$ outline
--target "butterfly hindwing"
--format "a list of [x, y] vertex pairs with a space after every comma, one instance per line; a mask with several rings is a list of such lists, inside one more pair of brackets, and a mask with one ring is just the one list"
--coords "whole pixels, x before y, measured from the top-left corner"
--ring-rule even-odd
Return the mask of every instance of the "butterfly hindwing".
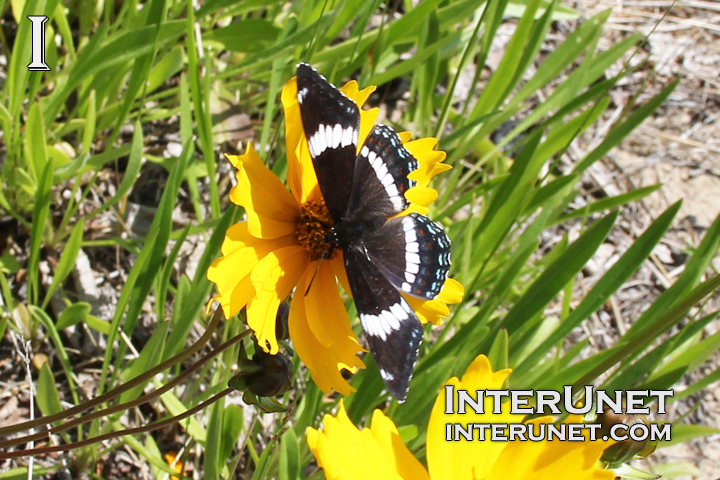
[[404, 401], [422, 339], [423, 329], [412, 309], [388, 280], [359, 250], [351, 249], [345, 252], [345, 261], [348, 279], [355, 303], [368, 343], [381, 375], [391, 393], [400, 402]]
[[358, 107], [354, 101], [346, 96], [310, 66], [301, 62], [297, 68], [297, 95], [303, 127], [320, 188], [331, 216], [336, 223], [341, 221], [347, 209], [350, 191], [352, 186], [357, 148], [360, 116]]
[[407, 175], [418, 168], [418, 162], [408, 150], [404, 148], [400, 139], [393, 129], [387, 126], [380, 124], [375, 126], [365, 141], [355, 162], [355, 176], [350, 196], [347, 215], [350, 220], [355, 216], [367, 217], [369, 215], [381, 216], [387, 218], [401, 212], [407, 208], [409, 204], [405, 197], [405, 192], [417, 183], [408, 179]]
[[447, 277], [451, 263], [450, 254], [450, 241], [440, 225], [432, 221], [428, 217], [415, 213], [391, 219], [370, 235], [366, 235], [363, 242], [369, 258], [392, 284], [403, 292], [422, 299], [432, 299], [438, 295]]

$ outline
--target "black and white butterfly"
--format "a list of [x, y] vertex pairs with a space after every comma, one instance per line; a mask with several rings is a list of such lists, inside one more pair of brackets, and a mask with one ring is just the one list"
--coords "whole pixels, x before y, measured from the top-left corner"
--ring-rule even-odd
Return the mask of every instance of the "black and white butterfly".
[[441, 227], [424, 216], [416, 213], [394, 217], [410, 205], [403, 194], [416, 183], [406, 176], [418, 167], [417, 161], [403, 145], [393, 129], [384, 125], [376, 125], [357, 153], [360, 117], [358, 106], [307, 64], [299, 63], [297, 69], [297, 94], [303, 126], [321, 192], [334, 223], [324, 240], [333, 247], [342, 248], [349, 285], [372, 353], [387, 387], [398, 401], [404, 402], [422, 338], [423, 330], [417, 316], [399, 292], [423, 299], [433, 299], [438, 295], [446, 279], [450, 265], [450, 240]]

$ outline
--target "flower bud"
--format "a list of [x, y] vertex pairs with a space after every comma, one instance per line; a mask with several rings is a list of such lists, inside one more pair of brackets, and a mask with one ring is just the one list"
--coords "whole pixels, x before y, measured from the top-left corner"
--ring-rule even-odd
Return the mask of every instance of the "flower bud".
[[[651, 442], [648, 438], [638, 441], [628, 438], [627, 439], [616, 443], [606, 449], [601, 459], [611, 465], [622, 464], [636, 457], [645, 458], [651, 454], [655, 449], [657, 441]], [[627, 425], [628, 429], [615, 430], [615, 434], [626, 434], [629, 428], [636, 424], [643, 424], [648, 426], [648, 422], [645, 415], [619, 414], [610, 411], [602, 413], [597, 416], [597, 421], [601, 424], [600, 436], [610, 436], [613, 426], [621, 424]]]
[[283, 354], [271, 355], [258, 348], [250, 360], [246, 359], [240, 359], [238, 372], [229, 382], [229, 386], [244, 391], [248, 391], [259, 397], [265, 397], [281, 395], [290, 389], [292, 377], [292, 364]]

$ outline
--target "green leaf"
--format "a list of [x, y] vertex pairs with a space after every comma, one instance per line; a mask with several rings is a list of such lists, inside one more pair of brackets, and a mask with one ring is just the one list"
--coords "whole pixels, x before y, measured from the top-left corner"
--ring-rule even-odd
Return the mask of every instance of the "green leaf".
[[654, 465], [653, 470], [657, 475], [661, 475], [661, 478], [667, 479], [684, 476], [700, 477], [702, 473], [695, 464], [688, 462], [668, 462], [666, 463], [661, 463]]
[[[46, 106], [47, 118], [54, 119], [66, 98], [83, 81], [102, 71], [119, 65], [125, 62], [130, 62], [160, 46], [176, 41], [184, 33], [186, 24], [184, 20], [167, 21], [158, 27], [152, 25], [132, 30], [120, 31], [108, 38], [103, 38], [106, 33], [101, 24], [100, 29], [92, 36], [97, 38], [95, 43], [88, 43], [78, 54], [78, 61], [68, 71], [69, 77], [62, 87], [52, 93]], [[104, 40], [104, 44], [98, 44]]]
[[[95, 90], [91, 90], [87, 103], [87, 108], [84, 128], [83, 131], [83, 140], [82, 144], [81, 155], [87, 155], [91, 149], [92, 144], [95, 133], [97, 119], [96, 110], [96, 95]], [[70, 163], [69, 161], [64, 164]]]
[[62, 411], [63, 409], [58, 391], [56, 387], [54, 376], [48, 363], [43, 363], [40, 369], [40, 373], [38, 381], [36, 400], [41, 412], [46, 416]]
[[656, 112], [681, 80], [679, 78], [668, 85], [658, 94], [645, 104], [634, 110], [627, 120], [615, 126], [608, 134], [598, 147], [593, 150], [581, 161], [576, 164], [572, 172], [582, 172], [597, 160], [605, 156], [610, 149], [615, 146], [639, 125], [646, 118]]
[[668, 362], [650, 376], [647, 381], [647, 383], [658, 377], [671, 371], [682, 368], [688, 371], [696, 369], [716, 353], [720, 350], [720, 331], [695, 344], [680, 355]]
[[158, 283], [156, 291], [157, 318], [165, 318], [165, 306], [167, 299], [167, 294], [171, 284], [172, 275], [175, 271], [175, 262], [189, 232], [189, 225], [182, 232], [181, 236], [177, 239], [173, 247], [168, 255], [165, 259], [161, 272], [158, 278]]
[[630, 328], [626, 333], [625, 338], [631, 340], [648, 333], [648, 328], [652, 326], [657, 317], [673, 306], [685, 301], [698, 280], [717, 253], [720, 246], [720, 216], [718, 216], [707, 231], [701, 243], [687, 262], [683, 271], [676, 281], [671, 287], [664, 291]]
[[[130, 335], [135, 325], [141, 310], [144, 300], [149, 293], [155, 278], [160, 272], [165, 249], [169, 240], [172, 223], [172, 213], [186, 166], [194, 151], [190, 145], [185, 145], [183, 153], [170, 173], [155, 216], [144, 245], [137, 257], [136, 262], [131, 269], [117, 304], [116, 311], [112, 321], [108, 338], [108, 345], [113, 343], [120, 327], [121, 320], [125, 319], [123, 329], [126, 334]], [[104, 360], [99, 391], [103, 391], [107, 377], [108, 369], [114, 350], [108, 347]], [[120, 343], [116, 352], [117, 358], [122, 358], [126, 347], [124, 343]]]
[[12, 121], [12, 118], [9, 111], [7, 109], [1, 102], [0, 104], [0, 123], [8, 123]]
[[527, 40], [531, 33], [535, 14], [540, 4], [540, 0], [528, 0], [527, 6], [506, 48], [500, 63], [485, 87], [472, 112], [471, 117], [475, 117], [486, 114], [497, 108], [506, 98], [504, 92], [508, 92], [511, 87], [525, 50]]
[[178, 45], [172, 49], [161, 59], [153, 65], [147, 76], [147, 86], [146, 84], [147, 93], [153, 92], [167, 82], [173, 76], [182, 71], [184, 64], [184, 50], [182, 46]]
[[252, 480], [263, 480], [269, 477], [269, 473], [274, 462], [277, 445], [277, 440], [273, 439], [268, 444], [262, 453], [256, 464], [252, 478]]
[[226, 406], [224, 414], [222, 418], [223, 422], [223, 438], [221, 447], [220, 458], [223, 459], [229, 459], [231, 456], [240, 435], [244, 427], [243, 419], [244, 420], [243, 408], [238, 405], [231, 404]]
[[300, 460], [299, 441], [293, 429], [287, 429], [280, 439], [279, 475], [280, 480], [295, 480], [300, 479]]
[[582, 208], [579, 208], [557, 219], [556, 223], [563, 223], [571, 219], [585, 216], [602, 211], [616, 208], [641, 199], [647, 196], [660, 188], [663, 184], [657, 184], [640, 188], [617, 196], [604, 198], [589, 204]]
[[505, 317], [501, 323], [502, 328], [507, 328], [511, 335], [511, 347], [512, 345], [512, 332], [519, 328], [523, 321], [532, 317], [544, 308], [584, 266], [607, 236], [617, 217], [617, 212], [614, 212], [595, 222], [550, 265], [541, 274], [527, 290]]
[[93, 212], [94, 216], [110, 208], [127, 194], [136, 182], [142, 167], [143, 143], [143, 133], [141, 124], [137, 121], [134, 125], [132, 141], [129, 147], [129, 156], [125, 171], [121, 182], [114, 195]]
[[33, 218], [30, 235], [30, 249], [27, 266], [28, 270], [28, 298], [30, 303], [37, 304], [39, 300], [40, 287], [38, 274], [39, 270], [40, 252], [41, 248], [48, 224], [48, 220], [50, 209], [50, 204], [52, 173], [53, 168], [52, 161], [48, 161], [44, 166], [41, 172], [33, 210]]
[[679, 425], [673, 425], [671, 431], [672, 436], [670, 441], [661, 441], [658, 446], [660, 448], [664, 448], [673, 445], [686, 442], [701, 437], [720, 434], [720, 429], [701, 425], [696, 425], [683, 424]]
[[[19, 467], [10, 469], [4, 472], [0, 472], [0, 480], [26, 480], [28, 477], [28, 467]], [[33, 466], [33, 475], [44, 475], [53, 473], [57, 470], [57, 466], [47, 467], [43, 467]]]
[[90, 304], [83, 302], [77, 302], [64, 309], [57, 321], [56, 326], [57, 330], [62, 330], [73, 325], [85, 322], [91, 310]]
[[681, 391], [675, 393], [675, 394], [671, 401], [679, 401], [685, 398], [692, 396], [716, 382], [720, 380], [720, 368], [717, 368], [698, 381], [691, 384]]
[[21, 267], [20, 263], [15, 256], [9, 253], [5, 253], [0, 256], [0, 272], [7, 274], [10, 273], [14, 273], [18, 272]]
[[63, 370], [69, 385], [70, 392], [75, 403], [79, 405], [80, 401], [77, 391], [77, 387], [75, 383], [73, 371], [69, 356], [57, 329], [55, 325], [46, 312], [35, 305], [29, 305], [28, 309], [32, 314], [36, 318], [40, 321], [51, 339], [57, 355], [63, 367]]
[[48, 163], [48, 156], [43, 118], [42, 112], [40, 106], [37, 102], [33, 102], [30, 106], [26, 128], [26, 134], [24, 138], [24, 149], [26, 164], [34, 179], [39, 182], [39, 177]]
[[603, 305], [622, 283], [630, 277], [650, 254], [670, 225], [680, 207], [680, 203], [678, 202], [666, 210], [633, 244], [622, 256], [602, 277], [587, 294], [577, 308], [571, 312], [556, 331], [545, 341], [523, 362], [515, 369], [524, 372], [530, 370], [534, 362], [538, 362], [551, 348], [563, 339], [584, 320]]
[[84, 231], [84, 219], [80, 218], [73, 228], [70, 236], [65, 244], [59, 261], [54, 273], [53, 280], [46, 293], [42, 306], [43, 308], [47, 307], [50, 300], [55, 291], [61, 286], [76, 264], [76, 260], [79, 252]]
[[203, 465], [204, 469], [204, 477], [210, 480], [220, 480], [221, 474], [225, 459], [220, 456], [223, 437], [223, 420], [225, 409], [225, 403], [224, 398], [222, 398], [213, 404], [211, 408], [209, 424], [208, 425], [208, 432]]
[[218, 28], [204, 34], [203, 39], [206, 41], [212, 41], [221, 43], [223, 49], [238, 52], [253, 52], [267, 47], [275, 42], [282, 28], [277, 26], [271, 21], [265, 19], [255, 18], [246, 18], [232, 23], [224, 27]]
[[491, 257], [505, 236], [517, 219], [516, 212], [523, 210], [530, 200], [530, 195], [543, 162], [536, 162], [534, 153], [540, 140], [539, 130], [530, 137], [525, 147], [518, 153], [510, 170], [510, 176], [492, 193], [486, 213], [477, 229], [482, 233], [474, 239], [474, 247], [472, 263], [475, 267], [470, 273], [473, 277], [479, 275], [487, 259]]
[[622, 361], [626, 362], [638, 355], [661, 334], [674, 325], [694, 306], [700, 302], [707, 296], [720, 288], [720, 276], [716, 276], [702, 283], [682, 298], [670, 308], [657, 316], [651, 323], [631, 337], [627, 332], [616, 346], [578, 363], [572, 367], [575, 371], [584, 372], [574, 383], [574, 388], [578, 388], [582, 385], [589, 383], [614, 365]]
[[[179, 423], [196, 442], [204, 443], [207, 439], [207, 434], [205, 429], [195, 417], [196, 416], [191, 416], [180, 421]], [[176, 416], [185, 413], [188, 409], [183, 403], [173, 392], [169, 391], [162, 394], [160, 398], [163, 404], [168, 410], [172, 416]]]
[[686, 352], [693, 349], [703, 329], [716, 317], [718, 312], [715, 312], [689, 324], [674, 335], [652, 349], [638, 360], [632, 363], [627, 362], [611, 375], [609, 380], [605, 382], [606, 389], [610, 390], [629, 389], [640, 379], [646, 377], [648, 373], [652, 374], [664, 361], [669, 362]]
[[508, 350], [509, 346], [509, 339], [506, 330], [502, 329], [494, 339], [491, 347], [487, 355], [494, 370], [495, 371], [509, 367], [509, 354]]
[[[133, 361], [130, 367], [124, 374], [124, 379], [132, 379], [137, 377], [159, 364], [162, 358], [169, 322], [161, 322], [157, 324], [155, 331], [143, 348], [138, 358]], [[147, 382], [143, 382], [121, 394], [118, 403], [124, 403], [135, 399], [142, 393]]]
[[110, 143], [114, 141], [129, 112], [136, 97], [145, 95], [147, 90], [142, 88], [147, 86], [147, 78], [155, 55], [159, 47], [158, 42], [158, 38], [163, 19], [166, 15], [166, 2], [163, 0], [153, 0], [147, 5], [148, 9], [148, 14], [146, 20], [146, 26], [151, 28], [148, 40], [151, 49], [143, 54], [138, 53], [133, 60], [130, 76], [126, 84], [126, 90], [123, 96], [118, 114], [116, 116], [115, 126], [112, 133]]
[[[461, 30], [440, 40], [428, 47], [424, 48], [418, 53], [377, 75], [371, 77], [367, 82], [371, 84], [383, 84], [388, 82], [394, 78], [398, 78], [411, 73], [422, 67], [428, 59], [437, 54], [442, 50], [454, 46], [458, 47], [460, 45], [462, 36], [466, 31]], [[447, 53], [454, 53], [452, 50]]]
[[126, 155], [130, 152], [130, 145], [123, 145], [117, 148], [110, 148], [102, 152], [95, 155], [79, 155], [69, 164], [56, 169], [53, 179], [53, 183], [59, 183], [70, 179], [80, 174], [86, 173], [95, 170], [100, 170], [106, 164]]

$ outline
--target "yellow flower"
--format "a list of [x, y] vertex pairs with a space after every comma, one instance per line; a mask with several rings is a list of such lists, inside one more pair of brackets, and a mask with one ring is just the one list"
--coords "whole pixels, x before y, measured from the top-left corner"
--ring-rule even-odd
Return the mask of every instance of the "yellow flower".
[[[246, 209], [247, 220], [229, 228], [222, 246], [222, 257], [216, 260], [208, 270], [208, 278], [216, 284], [218, 292], [214, 299], [220, 302], [227, 319], [246, 307], [247, 321], [263, 349], [272, 354], [279, 352], [276, 334], [276, 315], [279, 305], [296, 289], [290, 307], [288, 325], [294, 349], [307, 366], [316, 384], [326, 393], [334, 389], [346, 396], [354, 390], [341, 375], [342, 368], [353, 372], [365, 366], [357, 354], [363, 350], [351, 328], [346, 309], [338, 291], [338, 281], [349, 292], [342, 253], [325, 259], [316, 247], [325, 234], [323, 225], [333, 224], [320, 191], [302, 125], [297, 97], [297, 83], [294, 77], [283, 87], [282, 100], [286, 120], [287, 188], [265, 165], [250, 142], [244, 155], [226, 156], [237, 169], [237, 186], [230, 191], [230, 200]], [[427, 207], [437, 196], [437, 192], [427, 186], [432, 177], [452, 167], [442, 163], [446, 153], [432, 149], [438, 142], [434, 139], [410, 140], [410, 134], [401, 133], [405, 148], [418, 160], [419, 168], [409, 175], [418, 184], [405, 193], [412, 205], [407, 211], [427, 212]], [[462, 285], [448, 278], [440, 294], [434, 300], [422, 300], [405, 296], [420, 321], [436, 324], [449, 313], [447, 304], [460, 302], [463, 295]], [[377, 109], [360, 110], [359, 147], [371, 131], [378, 114]], [[351, 81], [341, 89], [361, 107], [375, 87], [359, 90], [356, 81]]]
[[[428, 470], [417, 460], [402, 442], [395, 424], [379, 410], [374, 411], [370, 428], [357, 429], [349, 419], [341, 400], [337, 416], [324, 415], [322, 431], [309, 428], [306, 433], [309, 446], [329, 480], [348, 480], [372, 478], [392, 480], [578, 480], [613, 480], [614, 472], [600, 468], [599, 459], [609, 442], [597, 441], [488, 441], [471, 440], [445, 441], [446, 423], [458, 423], [458, 415], [445, 414], [445, 388], [436, 399], [428, 425], [426, 451]], [[510, 373], [509, 369], [493, 372], [487, 357], [480, 355], [470, 365], [461, 380], [453, 376], [445, 385], [472, 392], [479, 389], [499, 390]], [[524, 416], [505, 413], [495, 414], [491, 413], [479, 414], [470, 411], [462, 416], [462, 423], [508, 424], [521, 422]], [[551, 423], [550, 416], [531, 420], [535, 423]], [[492, 412], [491, 399], [486, 404], [485, 412]], [[576, 416], [571, 421], [581, 423], [580, 417]]]

